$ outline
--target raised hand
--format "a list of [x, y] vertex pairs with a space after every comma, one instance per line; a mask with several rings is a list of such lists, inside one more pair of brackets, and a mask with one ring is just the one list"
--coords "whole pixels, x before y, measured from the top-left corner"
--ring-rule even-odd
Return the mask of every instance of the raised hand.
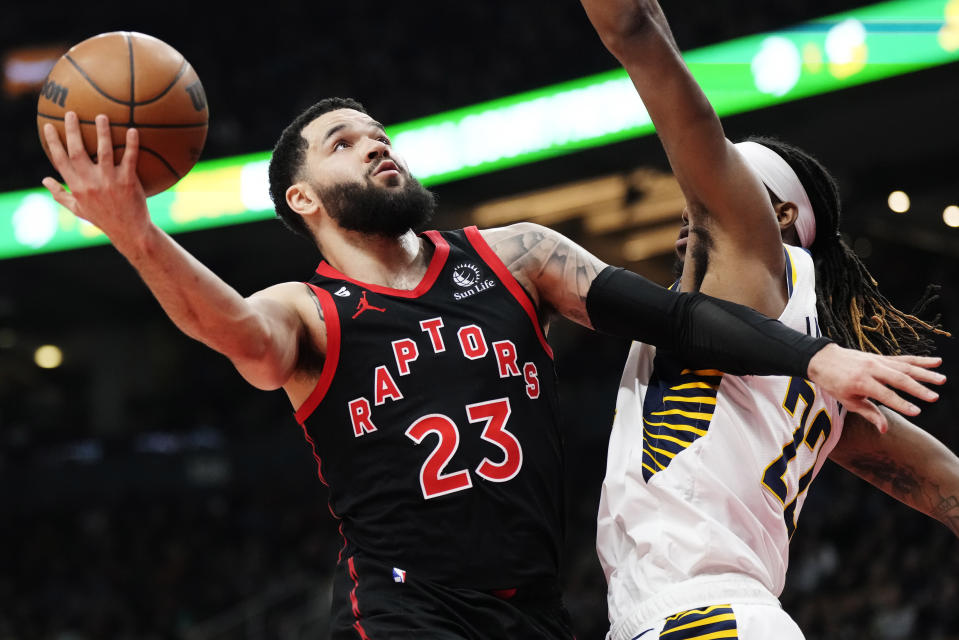
[[884, 434], [888, 428], [887, 420], [874, 403], [873, 399], [893, 410], [912, 417], [920, 413], [919, 407], [900, 396], [894, 389], [907, 393], [923, 401], [931, 402], [938, 399], [938, 394], [924, 386], [921, 382], [942, 385], [947, 377], [929, 369], [939, 366], [942, 358], [913, 356], [884, 356], [847, 349], [831, 344], [819, 351], [809, 363], [808, 372], [809, 379], [852, 411], [861, 415]]
[[68, 111], [65, 115], [65, 149], [54, 126], [47, 124], [44, 128], [44, 134], [53, 164], [68, 185], [69, 191], [51, 177], [44, 178], [42, 183], [50, 192], [55, 200], [79, 217], [97, 226], [115, 243], [134, 236], [150, 223], [144, 192], [136, 173], [136, 167], [139, 150], [137, 129], [128, 129], [126, 135], [126, 147], [119, 165], [114, 165], [114, 153], [109, 121], [106, 115], [96, 116], [97, 150], [95, 162], [88, 154], [83, 144], [77, 114]]

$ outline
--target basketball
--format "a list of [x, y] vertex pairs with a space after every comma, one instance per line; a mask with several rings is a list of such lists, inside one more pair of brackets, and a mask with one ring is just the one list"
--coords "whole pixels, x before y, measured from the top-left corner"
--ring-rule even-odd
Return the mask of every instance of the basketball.
[[37, 107], [37, 124], [44, 151], [50, 156], [43, 134], [44, 124], [53, 123], [64, 141], [64, 116], [69, 110], [77, 113], [84, 145], [91, 157], [96, 158], [95, 116], [106, 114], [110, 122], [116, 164], [121, 160], [127, 128], [138, 128], [140, 143], [137, 172], [147, 196], [159, 193], [171, 187], [196, 164], [204, 147], [208, 124], [208, 106], [202, 85], [193, 68], [178, 51], [163, 41], [151, 36], [134, 32], [111, 32], [94, 36], [73, 46], [53, 66], [42, 88]]

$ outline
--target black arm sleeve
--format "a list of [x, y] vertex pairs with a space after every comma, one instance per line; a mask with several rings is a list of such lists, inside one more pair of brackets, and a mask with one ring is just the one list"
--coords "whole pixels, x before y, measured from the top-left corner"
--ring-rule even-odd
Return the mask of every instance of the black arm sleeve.
[[605, 268], [594, 280], [587, 295], [586, 309], [593, 327], [598, 331], [651, 344], [678, 354], [683, 361], [697, 368], [714, 368], [733, 375], [785, 375], [806, 377], [810, 359], [831, 341], [826, 338], [814, 338], [798, 332], [745, 306], [697, 293], [678, 293], [670, 291], [630, 271], [610, 266]]

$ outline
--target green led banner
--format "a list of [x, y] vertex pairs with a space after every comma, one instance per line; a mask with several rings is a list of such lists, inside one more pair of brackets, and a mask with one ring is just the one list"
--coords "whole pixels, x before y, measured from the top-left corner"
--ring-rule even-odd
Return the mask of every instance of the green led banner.
[[[780, 31], [751, 36], [687, 52], [683, 57], [720, 116], [735, 114], [869, 82], [959, 60], [959, 0], [895, 0], [800, 24]], [[426, 185], [434, 185], [653, 133], [653, 124], [624, 71], [617, 70], [387, 127], [396, 150], [406, 158], [414, 174]], [[173, 188], [149, 199], [152, 216], [159, 226], [172, 233], [273, 217], [267, 184], [268, 153], [261, 153], [200, 163]], [[104, 243], [103, 234], [56, 204], [43, 188], [0, 194], [0, 259]]]

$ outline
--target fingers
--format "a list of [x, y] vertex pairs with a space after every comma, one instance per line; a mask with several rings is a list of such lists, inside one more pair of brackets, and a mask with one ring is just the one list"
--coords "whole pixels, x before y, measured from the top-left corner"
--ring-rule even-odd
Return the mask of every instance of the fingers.
[[64, 120], [64, 124], [66, 148], [68, 158], [74, 163], [82, 163], [85, 158], [89, 163], [89, 155], [84, 146], [80, 129], [79, 118], [75, 112], [69, 111], [65, 114]]
[[898, 393], [875, 378], [872, 378], [866, 388], [864, 396], [879, 402], [893, 410], [905, 415], [914, 416], [920, 414], [920, 408], [911, 402], [901, 397]]
[[121, 171], [126, 177], [130, 177], [135, 174], [139, 150], [138, 130], [132, 128], [128, 128], [126, 134], [126, 144], [123, 156], [121, 162]]
[[927, 368], [938, 367], [943, 362], [941, 357], [924, 356], [906, 355], [900, 355], [898, 356], [889, 356], [888, 359], [895, 361], [902, 362], [920, 367]]
[[79, 176], [86, 175], [88, 168], [94, 166], [83, 143], [78, 116], [75, 112], [69, 111], [64, 115], [64, 141], [61, 140], [56, 128], [49, 123], [44, 126], [44, 136], [52, 163], [65, 181], [73, 187]]
[[942, 360], [938, 357], [933, 358], [929, 357], [907, 356], [892, 356], [884, 359], [886, 364], [918, 380], [939, 385], [944, 384], [947, 379], [945, 375], [929, 370], [933, 367], [939, 366]]
[[943, 376], [924, 367], [935, 362], [938, 358], [919, 358], [912, 355], [898, 358], [880, 357], [871, 361], [864, 361], [864, 365], [858, 373], [862, 375], [860, 382], [854, 384], [855, 391], [851, 399], [848, 395], [842, 399], [847, 408], [860, 414], [879, 429], [880, 433], [884, 433], [888, 428], [888, 422], [870, 399], [882, 404], [892, 410], [907, 416], [917, 416], [920, 412], [920, 408], [900, 395], [897, 391], [909, 394], [923, 401], [932, 402], [938, 399], [938, 394], [924, 386], [920, 381], [941, 384]]
[[106, 115], [100, 115], [96, 116], [95, 123], [97, 135], [97, 163], [101, 168], [101, 170], [108, 173], [113, 171], [113, 149], [112, 138], [109, 121]]
[[876, 427], [880, 434], [888, 432], [888, 422], [885, 416], [878, 409], [875, 404], [866, 399], [852, 402], [846, 404], [847, 409], [851, 411], [856, 412]]
[[918, 366], [901, 362], [890, 362], [889, 364], [892, 368], [913, 379], [924, 382], [939, 385], [945, 384], [946, 376], [937, 372]]
[[42, 180], [42, 185], [48, 189], [55, 201], [75, 213], [77, 212], [76, 206], [78, 201], [58, 182], [51, 177], [47, 177]]
[[[921, 400], [928, 402], [935, 402], [939, 397], [938, 393], [927, 388], [907, 373], [893, 370], [887, 370], [877, 374], [879, 381], [885, 384], [905, 392]], [[917, 371], [925, 371], [920, 369]]]
[[68, 157], [56, 129], [53, 125], [48, 123], [44, 127], [44, 136], [48, 147], [50, 158], [55, 167], [64, 179], [69, 182], [73, 174], [72, 168]]

